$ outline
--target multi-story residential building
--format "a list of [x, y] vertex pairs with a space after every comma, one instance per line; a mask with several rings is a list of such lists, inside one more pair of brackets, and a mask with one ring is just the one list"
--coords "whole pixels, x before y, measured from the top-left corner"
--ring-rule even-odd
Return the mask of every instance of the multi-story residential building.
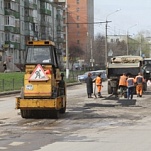
[[4, 60], [5, 60], [10, 63], [6, 65], [11, 69], [10, 64], [11, 66], [10, 61], [12, 64], [16, 61], [14, 60], [19, 61], [20, 55], [19, 56], [20, 44], [20, 11], [19, 7], [20, 5], [20, 1], [18, 0], [5, 0], [4, 3], [4, 24], [5, 40], [5, 44], [3, 48], [3, 56]]
[[[61, 4], [65, 8], [64, 12], [64, 16], [68, 17], [66, 18], [64, 18], [64, 38], [67, 34], [68, 46], [68, 48], [73, 45], [77, 45], [80, 46], [85, 53], [80, 59], [83, 59], [85, 63], [86, 62], [88, 63], [92, 57], [91, 53], [91, 49], [94, 37], [94, 0], [54, 0], [54, 2]], [[65, 26], [67, 25], [68, 30], [66, 34]], [[67, 45], [64, 45], [65, 50]], [[65, 5], [66, 3], [66, 7]]]
[[83, 57], [83, 59], [87, 62], [89, 62], [92, 56], [91, 55], [90, 51], [91, 46], [91, 42], [93, 42], [94, 36], [94, 4], [93, 0], [69, 0], [67, 1], [68, 9], [67, 11], [68, 15], [68, 41], [69, 47], [72, 45], [79, 45], [85, 53], [85, 54]]
[[2, 54], [3, 46], [5, 43], [5, 38], [4, 25], [4, 1], [2, 0], [0, 0], [0, 61], [2, 61]]
[[41, 39], [52, 40], [56, 42], [57, 49], [61, 51], [63, 51], [63, 42], [64, 36], [62, 36], [63, 28], [63, 11], [62, 7], [57, 6], [59, 5], [54, 4], [52, 0], [0, 0], [0, 55], [0, 61], [6, 61], [7, 63], [7, 67], [11, 70], [13, 70], [16, 65], [20, 68], [23, 63], [25, 48], [25, 43], [29, 40], [37, 39]]

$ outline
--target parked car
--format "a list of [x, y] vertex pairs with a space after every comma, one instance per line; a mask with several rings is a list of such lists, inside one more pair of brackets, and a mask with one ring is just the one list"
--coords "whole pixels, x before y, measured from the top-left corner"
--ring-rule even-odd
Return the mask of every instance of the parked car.
[[90, 71], [86, 72], [82, 75], [78, 75], [78, 81], [81, 82], [85, 82], [86, 78], [88, 77], [88, 73], [91, 73], [93, 75], [91, 76], [93, 80], [94, 79], [95, 79], [100, 72], [101, 74], [102, 81], [106, 81], [107, 79], [106, 71], [104, 70], [97, 70], [95, 71]]

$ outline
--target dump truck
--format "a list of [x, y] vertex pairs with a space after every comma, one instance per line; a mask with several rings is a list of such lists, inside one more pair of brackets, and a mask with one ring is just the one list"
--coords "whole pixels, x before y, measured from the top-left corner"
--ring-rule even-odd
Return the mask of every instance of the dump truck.
[[28, 41], [26, 47], [25, 59], [24, 68], [25, 73], [24, 76], [24, 84], [21, 90], [20, 96], [16, 98], [16, 109], [20, 109], [22, 119], [23, 118], [43, 117], [54, 118], [59, 118], [59, 114], [61, 113], [65, 113], [66, 109], [66, 84], [64, 80], [64, 75], [60, 71], [59, 65], [58, 56], [54, 42], [47, 40], [40, 40], [36, 41]]
[[[108, 94], [110, 94], [117, 95], [118, 97], [119, 91], [118, 92], [119, 88], [118, 86], [119, 84], [119, 79], [122, 74], [125, 73], [127, 76], [130, 75], [134, 77], [140, 72], [141, 72], [142, 68], [142, 64], [143, 58], [139, 56], [114, 56], [116, 57], [112, 57], [110, 62], [107, 63], [107, 70], [108, 86]], [[126, 96], [126, 91], [124, 96], [125, 98]]]
[[143, 60], [143, 64], [142, 71], [144, 79], [147, 81], [150, 79], [151, 79], [151, 58], [144, 58]]

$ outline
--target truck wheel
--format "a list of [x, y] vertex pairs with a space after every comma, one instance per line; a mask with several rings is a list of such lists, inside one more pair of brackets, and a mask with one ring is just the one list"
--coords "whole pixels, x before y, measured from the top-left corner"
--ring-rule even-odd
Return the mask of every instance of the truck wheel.
[[108, 82], [108, 94], [112, 94], [112, 88], [110, 84], [110, 82]]
[[59, 119], [60, 115], [60, 114], [59, 110], [55, 110], [53, 111], [52, 112], [52, 116], [50, 116], [54, 119]]
[[29, 110], [22, 110], [21, 108], [20, 113], [21, 111], [21, 117], [24, 118], [30, 118], [31, 116], [31, 111]]
[[65, 103], [65, 107], [64, 107], [60, 109], [60, 113], [63, 114], [66, 112], [66, 101]]

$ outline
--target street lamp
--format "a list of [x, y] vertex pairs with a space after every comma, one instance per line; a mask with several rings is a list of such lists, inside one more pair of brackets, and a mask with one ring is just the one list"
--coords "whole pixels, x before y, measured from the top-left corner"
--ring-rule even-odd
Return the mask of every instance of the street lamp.
[[127, 55], [129, 55], [129, 51], [128, 40], [128, 33], [129, 35], [128, 31], [129, 29], [134, 27], [138, 24], [135, 24], [131, 26], [127, 29], [127, 39], [126, 37], [127, 41], [126, 39], [127, 45]]
[[107, 58], [108, 50], [107, 37], [108, 36], [107, 33], [107, 25], [108, 27], [107, 23], [110, 22], [112, 22], [107, 20], [109, 16], [121, 10], [122, 9], [119, 9], [107, 15], [106, 18], [105, 31], [105, 65], [107, 65]]

